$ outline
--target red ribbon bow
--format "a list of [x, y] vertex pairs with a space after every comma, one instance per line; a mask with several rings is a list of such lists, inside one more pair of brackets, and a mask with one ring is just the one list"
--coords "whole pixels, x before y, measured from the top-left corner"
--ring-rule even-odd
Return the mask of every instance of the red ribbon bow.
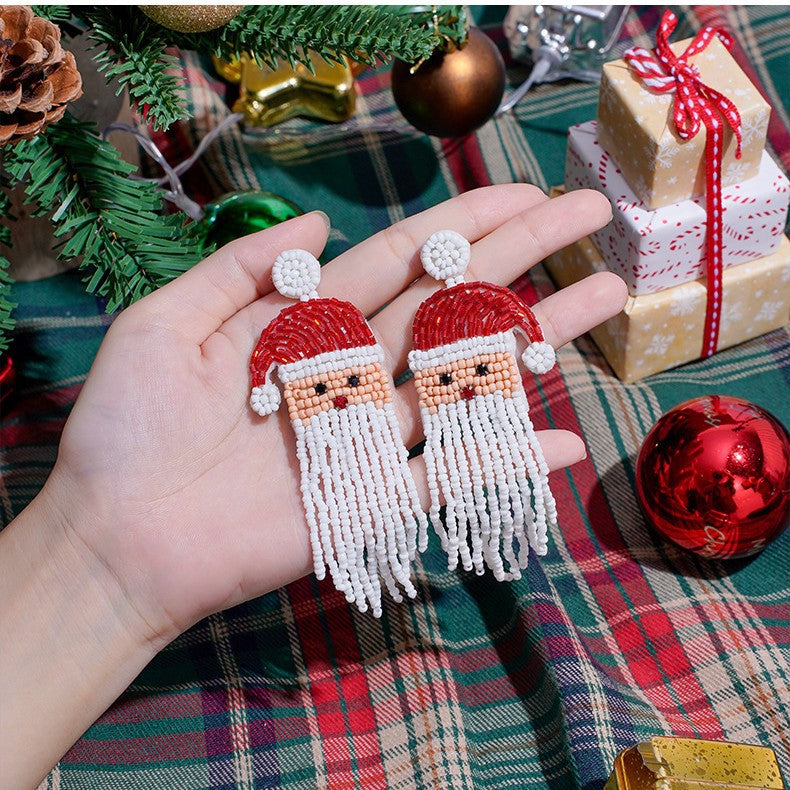
[[688, 62], [688, 58], [704, 50], [716, 35], [728, 50], [732, 45], [732, 38], [722, 29], [702, 28], [682, 55], [675, 55], [669, 44], [669, 37], [677, 26], [677, 16], [670, 10], [666, 10], [657, 31], [655, 55], [642, 47], [632, 48], [624, 54], [625, 59], [646, 86], [658, 93], [674, 92], [673, 119], [678, 136], [685, 140], [693, 138], [704, 124], [706, 131], [706, 200], [707, 226], [706, 243], [708, 287], [702, 358], [714, 354], [717, 348], [722, 304], [722, 224], [721, 173], [724, 120], [732, 129], [737, 141], [736, 158], [741, 156], [741, 121], [737, 108], [727, 97], [701, 82], [698, 68]]

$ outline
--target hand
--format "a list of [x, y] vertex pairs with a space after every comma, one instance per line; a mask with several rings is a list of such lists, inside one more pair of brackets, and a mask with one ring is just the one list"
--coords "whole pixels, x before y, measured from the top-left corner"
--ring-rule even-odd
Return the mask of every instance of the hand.
[[[106, 565], [156, 640], [169, 640], [205, 615], [267, 592], [307, 574], [312, 567], [300, 493], [294, 442], [284, 405], [275, 416], [262, 420], [249, 409], [249, 356], [262, 329], [288, 302], [273, 290], [269, 269], [278, 252], [299, 246], [319, 255], [328, 233], [320, 214], [312, 214], [232, 243], [163, 289], [124, 311], [111, 327], [66, 427], [52, 483], [79, 498], [80, 505], [64, 497], [65, 510], [84, 514], [71, 522], [76, 542]], [[550, 201], [534, 187], [515, 185], [478, 190], [442, 204], [374, 236], [325, 266], [318, 293], [349, 299], [368, 315], [395, 299], [370, 322], [389, 356], [388, 369], [397, 374], [405, 369], [415, 307], [438, 286], [427, 275], [401, 296], [397, 296], [421, 271], [418, 249], [432, 231], [449, 226], [475, 242], [468, 280], [482, 279], [507, 284], [547, 254], [604, 224], [610, 217], [608, 202], [596, 193], [578, 192]], [[622, 308], [624, 288], [618, 278], [603, 274], [558, 293], [534, 308], [551, 344], [562, 345]], [[565, 431], [551, 431], [540, 436], [551, 469], [583, 458], [582, 441]], [[408, 447], [421, 439], [414, 386], [408, 384], [398, 390], [398, 411]]]
[[[285, 407], [263, 420], [249, 409], [249, 358], [262, 329], [288, 302], [273, 290], [270, 273], [273, 260], [283, 250], [299, 246], [319, 256], [328, 238], [324, 215], [315, 212], [233, 242], [163, 288], [121, 313], [109, 330], [63, 433], [57, 463], [41, 494], [0, 536], [0, 630], [7, 648], [0, 652], [0, 691], [5, 713], [0, 719], [0, 757], [8, 755], [10, 787], [35, 781], [117, 696], [160, 648], [203, 616], [270, 591], [308, 573], [312, 567], [308, 534], [303, 514], [294, 439]], [[319, 294], [353, 301], [367, 316], [389, 358], [385, 368], [397, 375], [405, 369], [412, 321], [418, 304], [438, 287], [426, 274], [405, 290], [422, 272], [418, 249], [436, 229], [452, 228], [474, 242], [468, 278], [507, 284], [545, 256], [604, 225], [612, 217], [608, 202], [598, 192], [576, 191], [549, 201], [538, 189], [524, 184], [484, 188], [461, 195], [377, 234], [323, 267]], [[621, 310], [625, 300], [625, 284], [613, 274], [601, 273], [556, 293], [533, 308], [550, 343], [560, 346]], [[565, 431], [548, 431], [538, 435], [550, 468], [557, 469], [584, 457], [582, 440]], [[415, 389], [410, 382], [397, 390], [396, 400], [404, 439], [410, 447], [421, 439]], [[421, 459], [413, 460], [415, 480], [424, 485]]]

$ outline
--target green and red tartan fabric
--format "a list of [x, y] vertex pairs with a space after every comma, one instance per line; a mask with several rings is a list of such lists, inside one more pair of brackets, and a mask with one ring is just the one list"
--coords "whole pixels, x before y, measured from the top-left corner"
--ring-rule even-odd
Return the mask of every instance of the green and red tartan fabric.
[[[524, 579], [507, 585], [470, 574], [449, 573], [436, 538], [418, 564], [419, 597], [413, 605], [388, 605], [380, 622], [351, 608], [330, 584], [311, 577], [200, 623], [165, 649], [59, 763], [44, 783], [47, 788], [463, 788], [601, 788], [618, 751], [658, 733], [772, 745], [788, 779], [790, 765], [790, 532], [751, 561], [708, 562], [670, 546], [645, 527], [634, 493], [634, 463], [642, 438], [661, 413], [685, 399], [709, 392], [753, 399], [790, 425], [790, 337], [779, 331], [698, 362], [628, 386], [617, 381], [588, 337], [560, 350], [558, 368], [528, 386], [535, 427], [559, 426], [579, 431], [589, 446], [589, 459], [551, 477], [561, 521], [544, 559], [533, 558]], [[333, 222], [328, 258], [398, 219], [484, 183], [530, 181], [545, 189], [562, 181], [567, 128], [595, 116], [597, 86], [565, 83], [537, 87], [510, 117], [502, 118], [461, 142], [378, 134], [272, 145], [224, 134], [186, 183], [196, 197], [261, 186], [284, 195], [306, 208], [327, 210]], [[54, 461], [60, 430], [110, 321], [101, 302], [85, 295], [75, 274], [14, 286], [20, 318], [13, 351], [20, 371], [18, 396], [0, 422], [0, 498], [6, 523], [36, 494]], [[725, 25], [735, 35], [735, 54], [775, 108], [769, 135], [774, 154], [790, 165], [787, 8], [679, 8], [679, 39], [704, 24]], [[214, 91], [223, 88], [193, 55], [183, 65], [196, 118], [167, 137], [168, 155], [176, 160], [228, 112]], [[393, 117], [386, 71], [361, 76], [359, 114], [379, 119]], [[662, 8], [641, 7], [629, 16], [622, 46], [651, 46]], [[517, 285], [530, 302], [554, 288], [539, 266]]]

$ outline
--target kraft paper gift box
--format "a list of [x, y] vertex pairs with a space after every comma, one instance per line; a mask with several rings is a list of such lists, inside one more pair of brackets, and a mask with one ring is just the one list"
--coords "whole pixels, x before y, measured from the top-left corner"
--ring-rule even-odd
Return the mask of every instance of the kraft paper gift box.
[[[705, 280], [697, 280], [655, 293], [636, 297], [630, 296], [622, 312], [591, 331], [592, 337], [618, 377], [628, 383], [697, 359], [701, 353], [707, 294]], [[790, 241], [784, 236], [778, 250], [772, 255], [729, 268], [723, 273], [723, 311], [718, 348], [722, 350], [783, 326], [790, 321]], [[591, 238], [587, 237], [549, 257], [546, 266], [558, 286], [565, 287], [595, 272], [608, 269]]]
[[[598, 110], [598, 133], [601, 144], [614, 158], [634, 193], [650, 210], [704, 194], [705, 185], [705, 130], [704, 125], [693, 139], [684, 141], [676, 134], [672, 115], [673, 93], [654, 93], [639, 80], [625, 60], [616, 60], [603, 65]], [[699, 68], [700, 78], [704, 84], [722, 93], [735, 104], [741, 116], [743, 141], [741, 159], [735, 159], [736, 141], [729, 126], [725, 125], [723, 141], [722, 186], [728, 186], [757, 176], [765, 143], [770, 107], [718, 38], [714, 38], [703, 52], [689, 58], [689, 62]], [[676, 54], [681, 55], [692, 41], [689, 39], [670, 45]]]
[[[707, 219], [704, 197], [683, 201], [651, 211], [645, 208], [632, 191], [612, 158], [599, 142], [596, 135], [596, 120], [570, 128], [566, 165], [565, 189], [589, 188], [603, 192], [612, 204], [613, 218], [609, 225], [592, 235], [608, 267], [623, 278], [633, 296], [651, 293], [705, 276], [706, 240]], [[784, 233], [790, 190], [787, 179], [767, 152], [763, 152], [759, 171], [755, 177], [722, 190], [723, 220], [723, 263], [725, 267], [766, 256], [778, 249]]]

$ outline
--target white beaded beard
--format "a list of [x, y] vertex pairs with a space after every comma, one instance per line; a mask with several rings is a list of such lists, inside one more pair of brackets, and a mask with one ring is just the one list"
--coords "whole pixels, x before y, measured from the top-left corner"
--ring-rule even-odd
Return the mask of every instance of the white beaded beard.
[[[528, 414], [528, 402], [523, 391], [507, 397], [497, 392], [438, 406], [436, 413], [421, 409], [426, 438], [424, 455], [431, 498], [430, 519], [440, 537], [451, 571], [461, 562], [464, 569], [484, 573], [484, 563], [492, 570], [498, 581], [518, 579], [527, 564], [530, 545], [539, 556], [547, 551], [547, 523], [556, 524], [556, 505], [548, 483], [548, 468]], [[446, 504], [444, 529], [440, 520], [441, 498]], [[508, 562], [507, 572], [502, 559]]]
[[336, 587], [364, 613], [370, 607], [374, 616], [381, 616], [381, 580], [397, 603], [403, 600], [398, 584], [410, 599], [417, 595], [410, 577], [410, 562], [427, 546], [427, 524], [407, 462], [408, 454], [404, 446], [392, 403], [381, 406], [369, 402], [317, 413], [306, 426], [300, 421], [293, 421], [301, 472], [301, 490], [310, 536], [316, 577], [323, 580], [327, 566]]

